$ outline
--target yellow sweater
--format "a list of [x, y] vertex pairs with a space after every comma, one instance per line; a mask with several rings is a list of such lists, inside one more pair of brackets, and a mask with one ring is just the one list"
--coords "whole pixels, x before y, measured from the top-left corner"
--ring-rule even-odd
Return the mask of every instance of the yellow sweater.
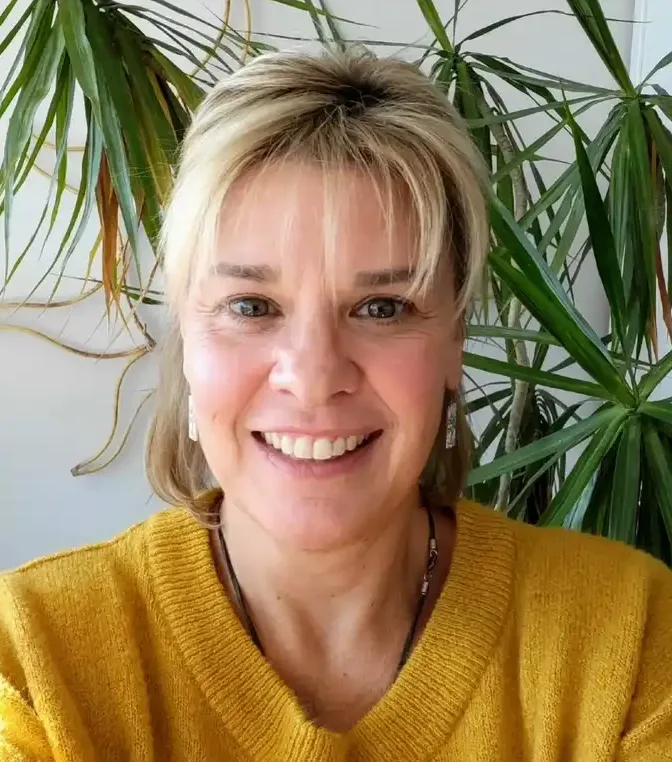
[[0, 577], [0, 761], [45, 760], [84, 762], [318, 761], [415, 762], [608, 762], [661, 762], [672, 759], [672, 572], [650, 557], [615, 543], [558, 530], [541, 530], [517, 523], [465, 501], [457, 510], [458, 533], [452, 569], [428, 625], [402, 673], [383, 699], [348, 734], [335, 735], [306, 722], [294, 697], [247, 637], [222, 591], [210, 555], [207, 533], [182, 509], [163, 512], [107, 543], [41, 560]]

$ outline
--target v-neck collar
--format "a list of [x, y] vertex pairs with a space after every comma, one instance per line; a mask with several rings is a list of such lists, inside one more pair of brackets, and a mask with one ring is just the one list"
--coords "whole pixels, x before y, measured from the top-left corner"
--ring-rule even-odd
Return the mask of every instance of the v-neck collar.
[[489, 510], [462, 500], [455, 511], [457, 532], [451, 568], [424, 631], [399, 676], [381, 700], [346, 734], [335, 734], [308, 722], [293, 691], [286, 685], [254, 645], [238, 619], [217, 575], [211, 553], [208, 533], [187, 511], [176, 509], [157, 514], [148, 524], [148, 542], [150, 570], [158, 601], [187, 664], [212, 708], [218, 713], [230, 734], [253, 760], [335, 761], [344, 759], [349, 747], [356, 746], [356, 756], [374, 762], [399, 758], [400, 752], [407, 761], [428, 758], [450, 735], [482, 676], [502, 628], [511, 598], [515, 549], [512, 522]]

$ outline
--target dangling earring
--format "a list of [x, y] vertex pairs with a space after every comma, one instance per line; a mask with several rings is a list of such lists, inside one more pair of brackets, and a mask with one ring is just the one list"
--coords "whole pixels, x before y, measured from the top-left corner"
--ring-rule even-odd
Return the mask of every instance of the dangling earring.
[[198, 433], [197, 429], [192, 395], [190, 393], [188, 396], [188, 435], [190, 440], [197, 442], [198, 440]]
[[451, 449], [456, 445], [457, 423], [457, 406], [456, 402], [452, 402], [447, 406], [446, 417], [446, 436], [445, 445], [446, 449]]

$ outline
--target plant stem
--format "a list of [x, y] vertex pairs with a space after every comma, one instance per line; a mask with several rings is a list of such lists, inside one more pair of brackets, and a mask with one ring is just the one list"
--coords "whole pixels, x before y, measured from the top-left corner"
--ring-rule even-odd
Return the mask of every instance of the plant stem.
[[[530, 390], [530, 382], [518, 379], [513, 381], [513, 395], [508, 424], [506, 432], [504, 450], [507, 455], [516, 449], [527, 398]], [[525, 215], [527, 195], [522, 165], [513, 170], [511, 174], [514, 200], [514, 214], [518, 221]], [[515, 153], [505, 129], [502, 124], [491, 124], [490, 129], [507, 164], [515, 158]], [[499, 511], [506, 511], [508, 507], [512, 477], [511, 471], [501, 475], [495, 509]], [[509, 306], [507, 323], [510, 328], [520, 328], [523, 308], [519, 300], [513, 296]], [[518, 364], [527, 367], [531, 366], [524, 340], [513, 341], [514, 354]], [[493, 112], [483, 98], [479, 104], [485, 115], [489, 115]]]

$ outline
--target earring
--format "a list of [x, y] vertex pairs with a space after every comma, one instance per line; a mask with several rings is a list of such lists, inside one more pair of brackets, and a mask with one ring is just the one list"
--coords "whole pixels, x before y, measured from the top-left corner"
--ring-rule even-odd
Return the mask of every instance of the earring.
[[451, 449], [456, 445], [457, 413], [457, 407], [456, 402], [451, 402], [447, 408], [446, 415], [446, 436], [445, 445], [446, 449]]
[[188, 435], [190, 440], [197, 442], [198, 440], [198, 433], [196, 425], [195, 415], [192, 395], [190, 393], [188, 396]]

